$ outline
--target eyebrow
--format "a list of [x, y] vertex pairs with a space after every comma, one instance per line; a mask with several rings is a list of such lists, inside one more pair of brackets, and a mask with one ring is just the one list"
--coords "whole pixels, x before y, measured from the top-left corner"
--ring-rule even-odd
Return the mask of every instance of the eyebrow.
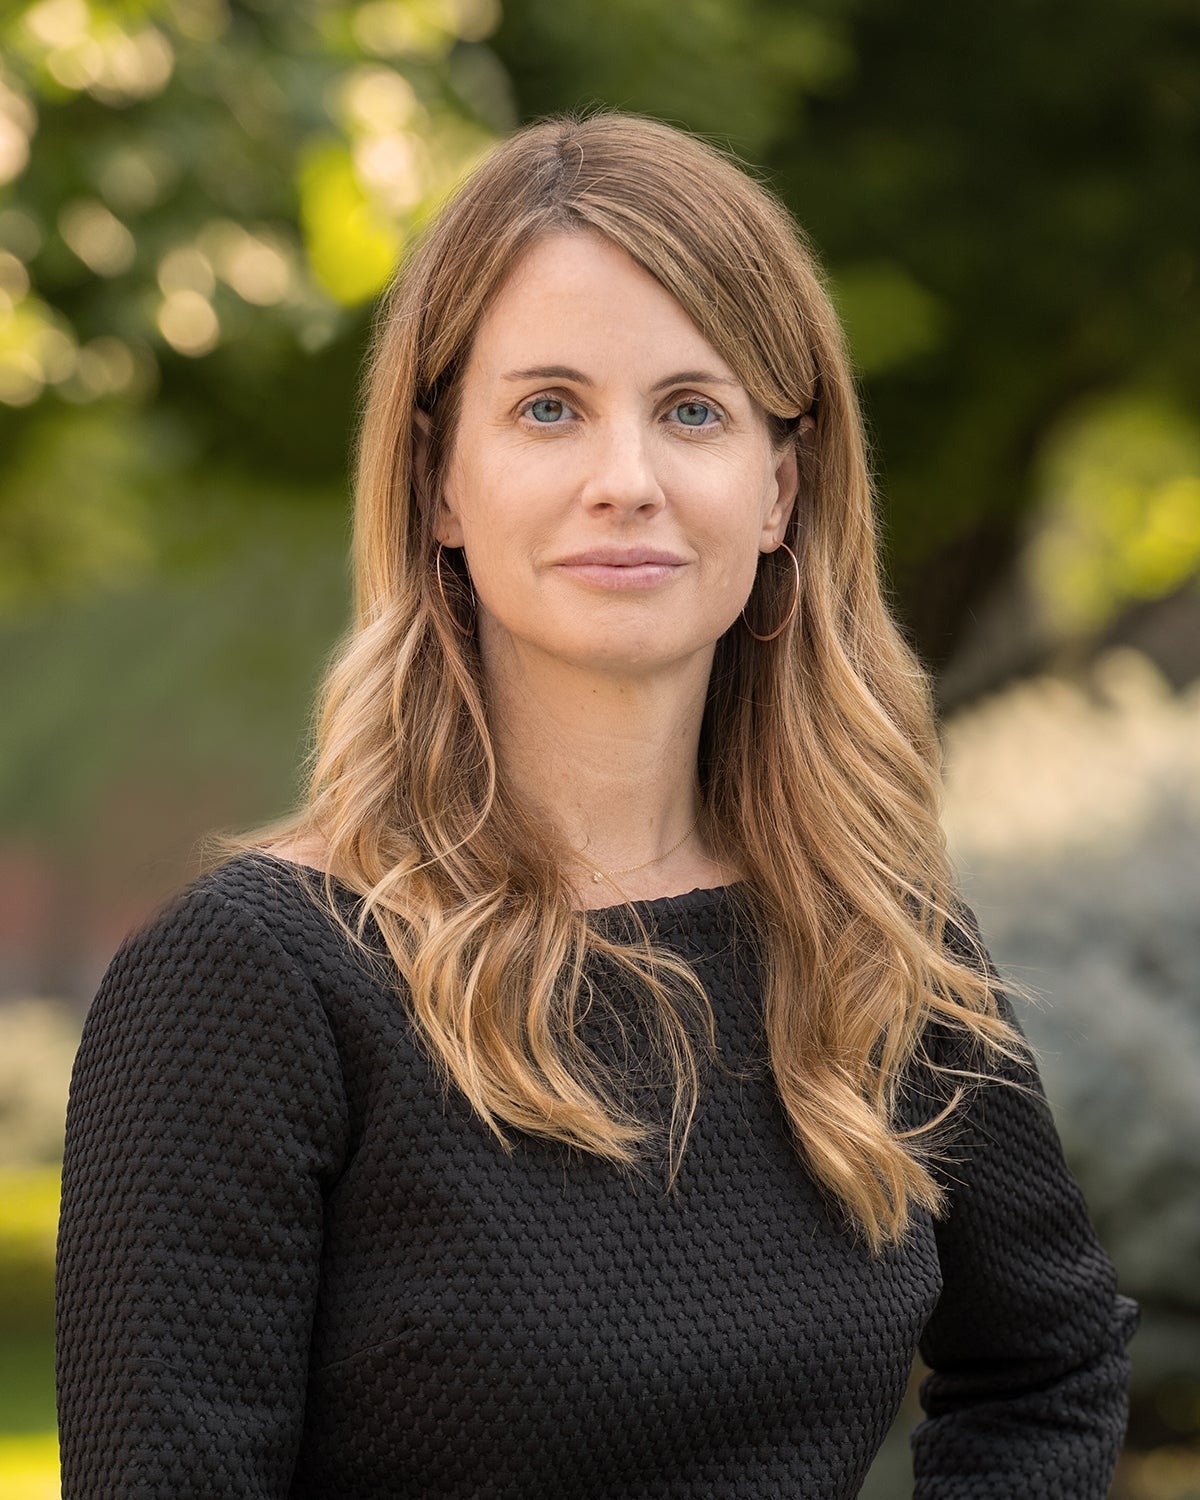
[[[500, 378], [505, 381], [522, 381], [532, 379], [550, 379], [567, 380], [585, 387], [594, 386], [595, 382], [582, 372], [570, 367], [559, 365], [548, 365], [505, 372]], [[689, 370], [675, 373], [660, 380], [649, 389], [653, 392], [675, 385], [692, 384], [712, 384], [730, 387], [740, 387], [740, 382], [710, 371]]]

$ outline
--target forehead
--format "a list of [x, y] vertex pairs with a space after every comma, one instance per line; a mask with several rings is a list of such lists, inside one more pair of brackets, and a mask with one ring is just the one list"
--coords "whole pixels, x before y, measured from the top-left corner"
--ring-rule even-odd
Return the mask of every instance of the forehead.
[[623, 249], [594, 231], [556, 231], [541, 237], [528, 247], [491, 299], [473, 341], [470, 362], [479, 373], [495, 374], [516, 357], [521, 363], [578, 365], [589, 355], [603, 363], [621, 359], [639, 362], [700, 363], [732, 378], [733, 373], [673, 295]]

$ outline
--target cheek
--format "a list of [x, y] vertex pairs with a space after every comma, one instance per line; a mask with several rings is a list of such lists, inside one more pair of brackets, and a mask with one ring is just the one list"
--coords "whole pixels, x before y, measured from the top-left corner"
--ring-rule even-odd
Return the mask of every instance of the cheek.
[[699, 582], [710, 604], [720, 613], [735, 617], [753, 590], [761, 559], [762, 529], [770, 503], [761, 496], [761, 478], [757, 473], [745, 483], [740, 495], [726, 495], [727, 503], [706, 530], [704, 566]]
[[733, 584], [751, 580], [757, 568], [765, 507], [761, 507], [753, 480], [743, 486], [740, 493], [727, 491], [705, 519], [703, 549], [713, 577], [727, 578]]
[[450, 546], [463, 546], [467, 520], [464, 511], [463, 499], [466, 492], [461, 461], [452, 455], [446, 463], [440, 482], [437, 487], [437, 528], [440, 539]]
[[739, 611], [753, 589], [761, 556], [756, 544], [757, 532], [741, 550], [736, 559], [731, 561], [725, 575], [723, 596], [727, 605]]
[[468, 459], [457, 463], [449, 473], [443, 491], [445, 507], [452, 516], [462, 544], [468, 553], [473, 573], [481, 572], [492, 564], [497, 548], [496, 539], [505, 537], [505, 529], [496, 516], [494, 492], [485, 485], [478, 464]]

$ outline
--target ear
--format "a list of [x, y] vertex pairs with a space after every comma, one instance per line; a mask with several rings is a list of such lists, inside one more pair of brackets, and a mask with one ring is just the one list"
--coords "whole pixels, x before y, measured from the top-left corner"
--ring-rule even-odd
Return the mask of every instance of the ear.
[[[412, 451], [413, 457], [413, 484], [423, 505], [429, 503], [431, 495], [430, 486], [429, 461], [432, 432], [432, 423], [429, 414], [416, 408], [413, 413]], [[456, 517], [444, 497], [440, 496], [437, 501], [437, 514], [434, 520], [434, 535], [445, 547], [461, 547], [463, 543], [461, 528]]]
[[799, 484], [799, 466], [796, 443], [793, 439], [778, 450], [771, 484], [774, 494], [765, 512], [760, 532], [759, 551], [772, 552], [783, 540], [795, 501]]
[[776, 497], [769, 508], [763, 524], [760, 551], [774, 551], [783, 541], [791, 514], [800, 492], [801, 474], [808, 471], [816, 435], [816, 424], [812, 416], [806, 415], [799, 419], [794, 437], [779, 452], [774, 474]]

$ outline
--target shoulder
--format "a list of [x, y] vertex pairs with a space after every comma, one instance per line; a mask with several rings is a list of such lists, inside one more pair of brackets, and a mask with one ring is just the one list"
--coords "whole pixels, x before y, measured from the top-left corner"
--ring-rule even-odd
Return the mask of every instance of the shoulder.
[[346, 1125], [345, 1078], [335, 1030], [320, 989], [280, 936], [291, 912], [300, 912], [301, 891], [291, 894], [241, 857], [201, 876], [170, 897], [125, 938], [106, 969], [86, 1016], [72, 1071], [68, 1105], [68, 1132], [78, 1156], [90, 1131], [112, 1141], [162, 1142], [164, 1151], [174, 1150], [181, 1139], [229, 1145], [238, 1131], [248, 1132], [238, 1148], [250, 1153], [272, 1130], [282, 1139], [306, 1141], [323, 1164], [337, 1161]]
[[125, 936], [104, 974], [96, 1001], [141, 990], [149, 996], [171, 992], [177, 1000], [189, 994], [220, 995], [222, 1004], [286, 987], [292, 994], [313, 990], [313, 972], [347, 955], [334, 918], [322, 902], [320, 877], [281, 860], [255, 852], [238, 854], [197, 877], [165, 899]]
[[105, 970], [87, 1013], [73, 1073], [72, 1090], [136, 1093], [140, 1077], [170, 1093], [175, 1079], [180, 1100], [201, 1088], [216, 1097], [242, 1078], [251, 1091], [293, 1076], [308, 1079], [307, 1097], [341, 1097], [341, 1066], [327, 1000], [333, 986], [321, 983], [320, 950], [320, 912], [286, 867], [251, 856], [238, 856], [179, 889], [125, 937]]
[[[126, 939], [127, 943], [152, 934], [177, 934], [201, 928], [236, 929], [246, 943], [269, 943], [291, 933], [310, 931], [313, 936], [323, 931], [332, 918], [324, 897], [322, 872], [256, 850], [237, 854], [192, 879], [163, 900]], [[336, 886], [341, 895], [348, 895], [344, 887]]]

